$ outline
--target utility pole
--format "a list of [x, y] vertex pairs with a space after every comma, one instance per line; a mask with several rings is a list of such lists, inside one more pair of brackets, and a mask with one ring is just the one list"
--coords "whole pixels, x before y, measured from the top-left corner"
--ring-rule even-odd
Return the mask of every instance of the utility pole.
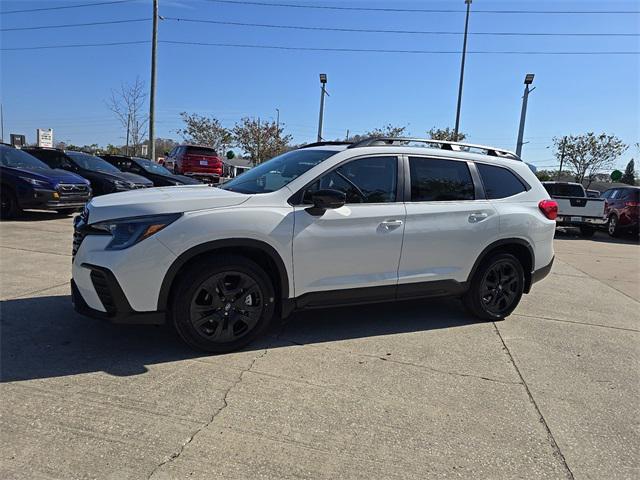
[[529, 87], [532, 83], [534, 78], [534, 74], [526, 74], [524, 82], [525, 87], [522, 104], [519, 129], [516, 148], [516, 153], [519, 158], [522, 150], [526, 113], [529, 93], [535, 89], [535, 87], [531, 89]]
[[257, 123], [257, 152], [256, 156], [257, 158], [255, 160], [254, 165], [258, 165], [260, 158], [261, 136], [261, 126], [260, 128], [261, 123], [260, 119], [258, 116]]
[[3, 143], [4, 141], [4, 130], [3, 111], [3, 107], [1, 103], [0, 104], [0, 143]]
[[317, 141], [319, 142], [323, 141], [322, 133], [323, 127], [324, 105], [324, 100], [326, 92], [327, 75], [320, 73], [321, 91], [320, 107], [319, 120]]
[[347, 129], [346, 132], [346, 141], [349, 141], [349, 129]]
[[156, 71], [157, 49], [158, 17], [158, 0], [153, 0], [153, 22], [152, 45], [151, 71], [150, 94], [149, 130], [149, 158], [153, 161], [155, 161], [155, 105], [156, 81]]
[[465, 0], [466, 6], [466, 14], [464, 34], [463, 46], [458, 93], [456, 115], [454, 131], [454, 141], [458, 141], [458, 135], [459, 131], [463, 85], [465, 63], [466, 55], [468, 28], [471, 0]]
[[278, 133], [279, 131], [279, 123], [280, 125], [279, 119], [280, 115], [280, 111], [277, 107], [276, 110], [277, 114], [276, 123]]
[[560, 166], [557, 175], [556, 181], [559, 181], [562, 171], [563, 164], [565, 153], [565, 149], [567, 137], [565, 135], [562, 140], [561, 150], [560, 159]]

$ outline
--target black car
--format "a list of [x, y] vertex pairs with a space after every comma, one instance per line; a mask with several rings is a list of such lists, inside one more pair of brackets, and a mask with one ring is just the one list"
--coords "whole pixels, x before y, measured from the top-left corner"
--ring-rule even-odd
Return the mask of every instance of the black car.
[[123, 172], [133, 173], [144, 177], [153, 182], [154, 186], [173, 186], [180, 185], [201, 184], [198, 180], [186, 176], [174, 174], [163, 166], [144, 158], [132, 157], [121, 155], [104, 154], [99, 156]]
[[80, 152], [49, 148], [38, 148], [30, 147], [25, 150], [53, 168], [59, 168], [73, 172], [90, 181], [94, 196], [140, 188], [153, 187], [153, 182], [136, 174], [122, 172], [104, 160], [96, 156]]
[[19, 216], [23, 209], [38, 209], [53, 210], [63, 213], [69, 213], [83, 207], [86, 202], [91, 199], [91, 189], [88, 181], [78, 175], [62, 170], [53, 169], [36, 158], [21, 150], [6, 144], [0, 144], [1, 214], [4, 219]]

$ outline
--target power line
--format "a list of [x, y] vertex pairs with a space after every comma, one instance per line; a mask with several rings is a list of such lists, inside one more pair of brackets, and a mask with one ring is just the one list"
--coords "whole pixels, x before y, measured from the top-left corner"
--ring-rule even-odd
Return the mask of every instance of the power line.
[[99, 6], [124, 3], [134, 1], [132, 0], [113, 0], [107, 1], [86, 4], [66, 5], [53, 7], [47, 7], [30, 9], [18, 10], [4, 11], [0, 11], [0, 14], [5, 15], [11, 14], [22, 13], [34, 12], [55, 10], [68, 9], [78, 8]]
[[[268, 49], [294, 51], [317, 51], [351, 53], [377, 53], [410, 54], [461, 54], [459, 50], [410, 50], [342, 48], [285, 46], [281, 45], [247, 44], [221, 43], [195, 42], [171, 40], [159, 40], [159, 43], [177, 45], [206, 46], [219, 47], [242, 48]], [[638, 51], [584, 51], [580, 52], [562, 51], [508, 51], [476, 50], [466, 52], [472, 54], [517, 55], [576, 55], [580, 56], [599, 55], [640, 55]], [[147, 40], [135, 41], [84, 44], [49, 45], [25, 47], [2, 47], [0, 51], [11, 51], [68, 48], [115, 46], [151, 43]]]
[[120, 46], [124, 45], [145, 44], [150, 43], [149, 39], [144, 41], [138, 41], [116, 42], [103, 43], [81, 44], [53, 45], [38, 46], [28, 47], [13, 47], [5, 48], [7, 47], [0, 48], [0, 51], [10, 51], [33, 50], [65, 48], [90, 47]]
[[[465, 10], [439, 9], [416, 9], [381, 7], [362, 7], [340, 6], [283, 3], [250, 1], [244, 0], [206, 0], [210, 2], [240, 5], [247, 5], [267, 7], [299, 8], [333, 10], [395, 12], [424, 13], [465, 13]], [[589, 11], [543, 10], [474, 10], [474, 14], [478, 13], [495, 14], [638, 14], [640, 11], [634, 10], [611, 10]]]
[[[234, 26], [258, 27], [263, 28], [288, 29], [301, 30], [346, 32], [369, 33], [410, 34], [435, 35], [462, 35], [462, 32], [448, 31], [427, 31], [405, 30], [371, 29], [327, 27], [321, 27], [290, 25], [268, 24], [225, 21], [183, 18], [175, 17], [163, 17], [164, 20], [171, 20], [181, 22], [203, 23]], [[534, 33], [512, 32], [469, 32], [469, 35], [486, 36], [597, 36], [609, 36], [632, 37], [640, 36], [640, 33], [575, 33], [571, 32], [551, 33]]]
[[0, 29], [1, 32], [12, 31], [36, 30], [45, 29], [51, 29], [73, 27], [94, 26], [98, 25], [117, 24], [139, 22], [148, 21], [152, 18], [142, 18], [140, 19], [117, 20], [111, 21], [97, 22], [81, 23], [71, 24], [49, 25], [43, 26], [21, 27], [4, 28]]

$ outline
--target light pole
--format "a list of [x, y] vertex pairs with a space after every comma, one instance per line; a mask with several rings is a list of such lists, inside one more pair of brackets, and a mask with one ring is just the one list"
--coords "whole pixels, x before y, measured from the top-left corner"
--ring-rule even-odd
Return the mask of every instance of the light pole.
[[459, 127], [460, 121], [461, 106], [463, 86], [464, 73], [466, 54], [467, 43], [468, 25], [469, 21], [470, 7], [472, 0], [465, 0], [466, 6], [466, 14], [464, 34], [463, 47], [460, 74], [458, 94], [457, 102], [456, 117], [454, 131], [454, 141], [458, 140]]
[[532, 83], [535, 75], [530, 73], [526, 74], [524, 82], [525, 87], [522, 104], [519, 129], [516, 148], [516, 153], [520, 158], [523, 144], [523, 138], [525, 122], [528, 99], [528, 94], [536, 88], [534, 87], [530, 89], [529, 87]]
[[153, 0], [153, 20], [152, 43], [151, 73], [150, 92], [149, 134], [149, 158], [153, 161], [155, 161], [155, 103], [156, 81], [156, 69], [157, 47], [158, 17], [158, 0]]
[[276, 119], [276, 122], [277, 130], [279, 130], [279, 123], [280, 111], [277, 107], [276, 110], [277, 115]]
[[322, 133], [323, 127], [324, 105], [324, 100], [326, 93], [327, 74], [320, 73], [321, 91], [320, 107], [319, 120], [317, 141], [319, 142], [323, 141]]

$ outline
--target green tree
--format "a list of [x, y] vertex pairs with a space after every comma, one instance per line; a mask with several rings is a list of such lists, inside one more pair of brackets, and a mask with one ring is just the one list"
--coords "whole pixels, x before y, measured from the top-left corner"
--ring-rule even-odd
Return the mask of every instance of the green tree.
[[456, 137], [454, 130], [448, 127], [443, 129], [434, 127], [426, 132], [430, 139], [436, 140], [449, 141], [455, 141], [460, 142], [466, 139], [466, 134], [459, 132]]
[[254, 165], [261, 163], [278, 155], [288, 150], [288, 146], [293, 136], [284, 134], [284, 123], [277, 125], [275, 121], [262, 121], [259, 119], [244, 117], [236, 124], [232, 130], [234, 144], [241, 149], [249, 157]]
[[603, 133], [597, 135], [592, 132], [580, 135], [572, 135], [561, 137], [554, 137], [553, 141], [555, 148], [555, 155], [559, 161], [564, 151], [564, 163], [575, 177], [576, 182], [581, 183], [587, 182], [586, 189], [590, 186], [596, 175], [603, 170], [611, 168], [618, 157], [626, 150], [627, 146], [616, 136]]
[[626, 167], [625, 171], [620, 181], [627, 184], [631, 185], [635, 185], [635, 175], [636, 177], [635, 170], [634, 159], [631, 159], [628, 163]]
[[223, 155], [226, 149], [232, 144], [233, 140], [232, 131], [223, 127], [219, 120], [214, 117], [208, 117], [194, 113], [181, 112], [180, 115], [185, 124], [185, 128], [177, 130], [177, 133], [182, 136], [185, 141], [191, 143], [211, 147], [220, 155]]
[[407, 126], [395, 126], [391, 124], [388, 124], [381, 127], [370, 130], [362, 134], [351, 135], [348, 139], [349, 141], [356, 142], [369, 138], [378, 137], [400, 137], [404, 136], [407, 128]]

